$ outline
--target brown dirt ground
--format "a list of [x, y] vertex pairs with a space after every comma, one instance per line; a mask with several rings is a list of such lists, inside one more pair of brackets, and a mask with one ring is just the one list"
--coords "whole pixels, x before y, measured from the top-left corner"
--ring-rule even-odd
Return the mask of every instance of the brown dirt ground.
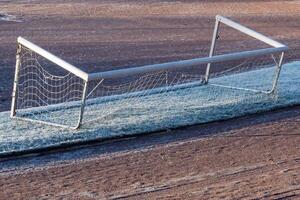
[[[0, 174], [0, 199], [300, 199], [300, 193], [300, 138], [299, 134], [300, 110], [299, 107], [257, 116], [251, 116], [229, 121], [180, 129], [170, 132], [151, 135], [140, 138], [98, 145], [64, 153], [57, 153], [41, 156], [33, 159], [29, 158], [20, 159], [21, 168], [3, 170]], [[42, 160], [48, 160], [45, 164]], [[33, 162], [35, 167], [30, 166]], [[105, 150], [101, 152], [101, 148]]]
[[[55, 161], [26, 169], [19, 169], [0, 172], [0, 199], [116, 199], [120, 198], [139, 199], [300, 199], [300, 145], [299, 108], [296, 109], [202, 126], [196, 126], [169, 132], [162, 137], [170, 137], [160, 142], [160, 134], [142, 138], [147, 141], [156, 137], [155, 142], [149, 146], [143, 145], [137, 149], [125, 145], [146, 142], [135, 138], [131, 142], [111, 143], [108, 147], [126, 146], [123, 150], [91, 155], [87, 158], [74, 157], [62, 163]], [[88, 71], [106, 70], [122, 66], [126, 67], [150, 63], [197, 57], [207, 55], [213, 24], [214, 15], [219, 14], [229, 16], [242, 23], [291, 46], [290, 59], [300, 56], [300, 1], [234, 1], [230, 0], [198, 1], [193, 0], [183, 1], [136, 1], [132, 0], [116, 1], [62, 1], [38, 1], [0, 1], [0, 10], [17, 16], [22, 22], [10, 22], [0, 21], [0, 110], [8, 110], [10, 102], [10, 95], [12, 80], [16, 37], [20, 35], [26, 37], [74, 64]], [[227, 38], [221, 46], [221, 52], [227, 51], [229, 47], [237, 47], [242, 37]], [[101, 148], [102, 144], [84, 150]], [[41, 161], [52, 155], [38, 157]], [[177, 135], [184, 139], [173, 139]], [[5, 166], [6, 162], [2, 161], [0, 165]], [[29, 160], [23, 159], [24, 165]]]

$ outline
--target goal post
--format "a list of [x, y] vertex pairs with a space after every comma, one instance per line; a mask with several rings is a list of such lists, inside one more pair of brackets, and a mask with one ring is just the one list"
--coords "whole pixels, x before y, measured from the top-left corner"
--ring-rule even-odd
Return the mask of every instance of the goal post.
[[88, 81], [88, 75], [87, 73], [72, 65], [58, 57], [40, 47], [29, 41], [21, 37], [18, 37], [17, 42], [18, 44], [23, 46], [38, 54], [43, 57], [57, 65], [63, 68], [69, 72], [81, 78], [86, 81]]
[[[80, 127], [84, 110], [84, 105], [85, 101], [88, 77], [87, 73], [74, 66], [49, 52], [29, 41], [21, 37], [18, 37], [17, 42], [18, 43], [16, 57], [16, 63], [12, 97], [11, 112], [11, 118], [15, 118], [27, 121], [38, 122], [65, 128], [71, 128], [76, 129]], [[70, 85], [65, 84], [60, 86], [61, 80], [67, 79], [71, 80], [75, 77], [80, 80], [82, 85], [80, 95], [77, 94], [76, 103], [80, 102], [80, 111], [78, 117], [77, 123], [72, 125], [62, 124], [58, 121], [56, 122], [43, 118], [44, 119], [33, 118], [29, 116], [33, 113], [39, 113], [39, 111], [34, 108], [40, 107], [40, 113], [44, 112], [45, 107], [49, 106], [49, 111], [52, 112], [51, 105], [54, 104], [59, 107], [66, 103], [72, 103], [72, 96], [70, 101], [66, 98], [60, 99], [64, 96], [69, 94]], [[41, 57], [60, 68], [64, 70], [67, 75], [56, 75], [52, 74], [43, 67], [37, 58], [37, 55]], [[17, 115], [17, 109], [25, 111], [22, 115]], [[23, 83], [19, 83], [21, 78], [23, 78]], [[48, 94], [37, 94], [37, 93], [44, 92]], [[39, 82], [44, 82], [48, 82], [43, 85]], [[70, 83], [72, 87], [75, 83]], [[28, 94], [19, 94], [26, 92]], [[19, 91], [22, 87], [23, 91]], [[56, 102], [53, 98], [57, 98]], [[30, 109], [34, 110], [31, 113]], [[62, 87], [66, 85], [66, 88]], [[26, 85], [21, 87], [24, 84]]]
[[[140, 99], [148, 95], [166, 94], [179, 89], [191, 87], [198, 85], [207, 86], [265, 94], [270, 94], [275, 92], [283, 61], [284, 53], [288, 50], [287, 46], [227, 18], [217, 15], [210, 49], [208, 57], [197, 58], [157, 64], [100, 72], [88, 73], [56, 56], [33, 43], [19, 36], [17, 40], [18, 45], [16, 57], [15, 77], [13, 87], [11, 110], [11, 118], [47, 124], [65, 128], [78, 129], [82, 124], [101, 119], [118, 111], [123, 108], [115, 106], [113, 102], [117, 101], [127, 106], [133, 105], [137, 105]], [[258, 63], [251, 64], [252, 60], [263, 56], [267, 56], [271, 58], [275, 64], [275, 73], [270, 88], [266, 89], [262, 88], [251, 88], [238, 85], [228, 85], [217, 82], [210, 82], [212, 64], [217, 63], [226, 65], [232, 65], [232, 67], [224, 71], [223, 75], [230, 71], [232, 71], [248, 62], [248, 66], [256, 65]], [[240, 32], [264, 43], [270, 46], [269, 48], [264, 48], [217, 55], [213, 55], [216, 48], [220, 22]], [[204, 75], [188, 75], [176, 72], [197, 66], [202, 66], [204, 69]], [[135, 77], [130, 83], [111, 85], [105, 85], [106, 82], [118, 82], [125, 77]], [[279, 60], [273, 55], [279, 55]], [[264, 62], [261, 65], [267, 66]], [[229, 76], [229, 79], [235, 79]]]
[[[284, 54], [283, 52], [287, 50], [287, 46], [272, 39], [268, 37], [249, 28], [235, 22], [225, 17], [218, 15], [217, 14], [216, 18], [214, 30], [209, 55], [209, 57], [213, 57], [216, 44], [216, 41], [218, 37], [219, 28], [219, 24], [222, 23], [234, 29], [254, 38], [267, 44], [271, 46], [275, 49], [279, 50], [280, 53], [280, 49], [282, 49], [282, 53], [280, 59], [278, 63], [278, 68], [281, 68], [281, 66], [283, 59]], [[208, 82], [210, 69], [211, 63], [208, 63], [207, 65], [205, 77], [205, 81]], [[276, 78], [274, 84], [274, 86], [271, 92], [274, 90], [277, 83], [278, 78]], [[278, 71], [278, 77], [280, 72], [281, 71]]]

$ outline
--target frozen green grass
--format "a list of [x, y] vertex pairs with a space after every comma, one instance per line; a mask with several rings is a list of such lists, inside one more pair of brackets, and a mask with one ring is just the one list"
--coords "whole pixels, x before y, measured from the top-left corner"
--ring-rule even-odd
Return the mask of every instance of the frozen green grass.
[[[279, 81], [279, 85], [277, 95], [273, 96], [263, 94], [217, 87], [212, 85], [198, 86], [167, 92], [169, 93], [156, 94], [140, 97], [138, 104], [132, 105], [125, 105], [117, 100], [112, 102], [117, 111], [110, 114], [92, 123], [86, 123], [80, 130], [69, 130], [46, 125], [9, 119], [9, 112], [4, 112], [0, 113], [0, 154], [15, 151], [19, 151], [51, 146], [64, 143], [101, 138], [107, 138], [116, 136], [138, 134], [189, 125], [231, 118], [253, 113], [274, 109], [278, 107], [283, 107], [300, 103], [300, 62], [293, 62], [284, 65]], [[272, 81], [272, 76], [269, 76], [274, 69], [266, 68], [218, 78], [211, 79], [211, 83], [244, 87], [257, 89], [258, 88], [269, 89]], [[107, 104], [104, 105], [100, 103], [87, 108], [85, 119], [93, 118], [99, 114], [99, 110], [105, 112]], [[70, 115], [72, 111], [61, 110], [57, 112], [64, 118]]]

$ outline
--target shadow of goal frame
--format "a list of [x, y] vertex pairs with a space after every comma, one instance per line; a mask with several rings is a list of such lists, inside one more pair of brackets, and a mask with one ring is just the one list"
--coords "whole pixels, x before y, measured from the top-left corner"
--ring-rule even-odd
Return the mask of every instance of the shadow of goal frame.
[[[244, 90], [263, 93], [267, 95], [274, 93], [277, 86], [283, 60], [284, 54], [288, 49], [287, 46], [257, 32], [231, 20], [225, 17], [217, 15], [211, 44], [210, 52], [208, 57], [197, 58], [164, 63], [124, 69], [92, 73], [87, 73], [54, 55], [29, 41], [21, 37], [17, 38], [18, 46], [16, 57], [15, 77], [14, 79], [11, 109], [11, 118], [40, 123], [66, 128], [77, 129], [81, 126], [86, 104], [86, 100], [89, 95], [87, 89], [90, 82], [95, 81], [99, 83], [95, 88], [106, 79], [123, 77], [129, 75], [136, 75], [164, 70], [177, 69], [181, 69], [192, 66], [205, 64], [206, 66], [205, 76], [203, 82], [205, 84], [209, 84], [211, 64], [214, 63], [218, 63], [228, 61], [232, 61], [245, 58], [252, 58], [257, 56], [272, 55], [276, 53], [280, 53], [280, 57], [278, 61], [273, 57], [273, 59], [276, 65], [276, 73], [270, 90], [261, 90], [261, 91], [253, 89], [228, 86], [232, 89]], [[20, 56], [22, 48], [26, 48], [53, 63], [62, 68], [74, 76], [82, 80], [82, 86], [76, 102], [80, 104], [80, 110], [79, 110], [76, 123], [69, 125], [48, 121], [44, 119], [34, 119], [18, 115], [18, 109], [23, 109], [17, 107], [18, 94], [19, 90], [20, 68], [22, 60], [21, 56]], [[232, 28], [267, 44], [272, 47], [268, 48], [258, 49], [248, 51], [244, 51], [219, 55], [214, 55], [215, 47], [216, 46], [220, 22]], [[216, 85], [219, 87], [229, 87], [224, 85]], [[31, 109], [27, 105], [26, 109]]]

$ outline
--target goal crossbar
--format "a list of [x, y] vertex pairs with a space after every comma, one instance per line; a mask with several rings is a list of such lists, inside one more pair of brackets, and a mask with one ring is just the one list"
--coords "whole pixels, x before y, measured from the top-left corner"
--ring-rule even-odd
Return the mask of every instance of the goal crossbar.
[[234, 53], [219, 55], [214, 56], [210, 57], [205, 57], [185, 60], [170, 62], [158, 64], [148, 65], [137, 67], [108, 71], [104, 72], [94, 73], [88, 75], [88, 80], [94, 80], [108, 78], [114, 78], [129, 75], [139, 74], [161, 70], [176, 69], [188, 67], [202, 64], [222, 62], [241, 59], [244, 58], [248, 58], [258, 56], [266, 55], [274, 53], [283, 52], [289, 48], [285, 46], [284, 47], [268, 48], [256, 50], [246, 51]]
[[163, 70], [188, 67], [194, 65], [209, 63], [213, 63], [239, 59], [244, 58], [254, 57], [260, 55], [264, 55], [281, 52], [284, 52], [288, 50], [287, 46], [251, 29], [235, 22], [223, 16], [217, 15], [216, 18], [216, 22], [221, 22], [237, 30], [263, 42], [273, 47], [267, 48], [255, 50], [239, 52], [199, 58], [170, 62], [136, 67], [124, 69], [93, 73], [89, 74], [76, 67], [69, 63], [61, 59], [49, 52], [29, 41], [21, 37], [18, 37], [18, 43], [28, 48], [58, 65], [86, 81], [107, 78], [111, 78], [121, 76], [125, 76], [129, 74], [136, 74], [155, 71], [159, 70]]
[[255, 50], [239, 52], [213, 56], [198, 58], [178, 61], [158, 64], [148, 65], [143, 66], [117, 70], [89, 74], [89, 80], [118, 77], [119, 76], [125, 76], [129, 74], [136, 74], [155, 71], [160, 70], [158, 69], [164, 70], [178, 68], [182, 68], [200, 64], [213, 63], [239, 59], [244, 58], [254, 57], [260, 55], [264, 55], [281, 52], [284, 52], [288, 50], [287, 46], [270, 38], [247, 27], [237, 23], [223, 16], [217, 15], [216, 20], [217, 25], [220, 22], [241, 32], [245, 34], [261, 41], [273, 47], [267, 48]]
[[50, 61], [54, 63], [63, 68], [69, 72], [81, 78], [86, 81], [88, 80], [88, 74], [80, 69], [67, 62], [56, 56], [46, 50], [31, 42], [21, 37], [18, 37], [17, 42], [27, 48], [44, 57]]
[[216, 21], [220, 22], [241, 32], [252, 37], [261, 41], [271, 46], [276, 48], [279, 47], [285, 47], [287, 46], [273, 39], [255, 31], [247, 27], [237, 23], [225, 17], [218, 15], [216, 17]]
[[[11, 116], [13, 118], [22, 119], [21, 117], [16, 116], [16, 105], [18, 89], [19, 71], [21, 60], [19, 53], [21, 46], [25, 47], [53, 63], [59, 66], [68, 72], [83, 80], [83, 87], [80, 98], [80, 113], [76, 125], [72, 126], [68, 126], [41, 120], [24, 119], [28, 121], [35, 121], [57, 126], [77, 129], [81, 126], [86, 100], [90, 96], [87, 93], [87, 87], [90, 82], [95, 81], [99, 81], [98, 85], [89, 93], [91, 93], [101, 84], [104, 79], [117, 78], [126, 76], [173, 69], [183, 69], [187, 67], [195, 66], [203, 64], [207, 65], [206, 68], [204, 84], [207, 84], [209, 80], [210, 70], [211, 64], [220, 62], [231, 61], [265, 55], [272, 55], [275, 53], [282, 53], [278, 62], [275, 61], [277, 67], [275, 77], [273, 81], [272, 89], [268, 91], [253, 90], [240, 87], [234, 87], [223, 85], [211, 84], [215, 86], [255, 92], [261, 92], [266, 94], [274, 92], [278, 81], [284, 54], [288, 50], [287, 46], [249, 28], [235, 22], [225, 17], [217, 15], [214, 29], [210, 51], [208, 57], [197, 58], [157, 64], [146, 65], [138, 67], [92, 73], [88, 73], [56, 56], [33, 43], [21, 37], [18, 37], [17, 41], [19, 45], [16, 57], [16, 67], [13, 91], [12, 97]], [[272, 47], [231, 53], [219, 55], [214, 55], [214, 51], [218, 34], [219, 24], [222, 23], [262, 42], [271, 46]]]

